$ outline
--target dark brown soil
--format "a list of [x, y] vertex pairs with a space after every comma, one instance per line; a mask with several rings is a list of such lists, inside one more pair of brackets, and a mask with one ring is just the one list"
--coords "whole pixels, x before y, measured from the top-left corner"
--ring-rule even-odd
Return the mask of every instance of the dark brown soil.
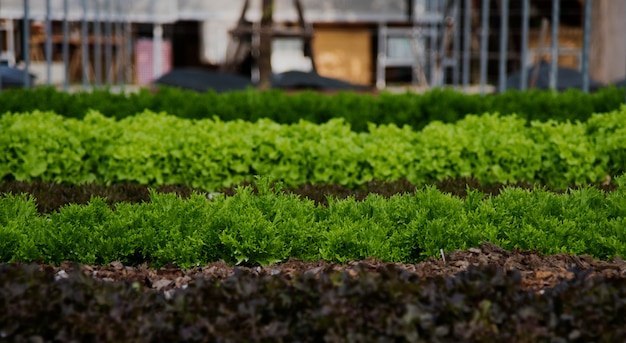
[[[531, 251], [506, 251], [490, 243], [485, 243], [479, 248], [472, 248], [467, 250], [444, 253], [445, 260], [432, 258], [417, 264], [408, 264], [394, 263], [394, 265], [425, 279], [443, 276], [452, 276], [472, 266], [495, 265], [503, 270], [518, 269], [521, 273], [523, 287], [528, 290], [537, 291], [554, 286], [561, 281], [573, 277], [570, 268], [577, 268], [590, 271], [590, 277], [597, 276], [620, 278], [626, 278], [626, 262], [618, 257], [611, 261], [599, 261], [587, 256], [578, 256], [562, 254], [547, 256]], [[344, 264], [336, 264], [323, 261], [309, 262], [294, 260], [263, 267], [234, 267], [222, 262], [217, 262], [201, 267], [185, 270], [172, 266], [152, 270], [145, 265], [137, 267], [124, 266], [117, 261], [105, 266], [74, 265], [70, 263], [64, 263], [60, 266], [53, 267], [58, 279], [65, 277], [75, 268], [79, 268], [85, 273], [105, 282], [138, 282], [144, 289], [170, 293], [173, 289], [184, 288], [198, 277], [211, 277], [222, 279], [232, 275], [237, 268], [247, 271], [259, 276], [272, 275], [281, 275], [289, 279], [301, 273], [310, 273], [317, 275], [324, 271], [344, 271], [356, 276], [355, 268], [359, 264], [371, 273], [388, 264], [372, 259]]]
[[[106, 199], [107, 203], [112, 206], [118, 202], [140, 203], [150, 201], [148, 186], [126, 183], [107, 186], [93, 183], [78, 185], [59, 184], [52, 182], [35, 181], [31, 182], [13, 181], [0, 182], [0, 196], [5, 193], [11, 193], [15, 194], [24, 193], [31, 194], [35, 199], [40, 213], [49, 213], [57, 210], [61, 207], [71, 203], [80, 204], [87, 204], [92, 196], [98, 196]], [[412, 194], [417, 189], [425, 187], [425, 185], [415, 185], [404, 179], [394, 181], [382, 181], [374, 180], [356, 189], [334, 184], [305, 184], [298, 187], [284, 189], [283, 193], [289, 193], [313, 200], [316, 204], [327, 205], [327, 196], [342, 199], [352, 196], [358, 201], [365, 199], [371, 192], [387, 197], [397, 194]], [[431, 185], [442, 191], [462, 198], [466, 197], [468, 189], [481, 192], [487, 195], [498, 195], [504, 187], [516, 187], [531, 190], [535, 188], [541, 188], [558, 193], [567, 192], [562, 189], [554, 189], [544, 185], [526, 182], [483, 184], [473, 178], [459, 178], [436, 181]], [[205, 192], [182, 185], [165, 185], [155, 188], [156, 191], [168, 193], [173, 192], [184, 198], [189, 197], [194, 191]], [[609, 178], [606, 182], [590, 185], [606, 192], [611, 192], [619, 186]], [[235, 195], [237, 186], [253, 185], [248, 182], [239, 185], [223, 189], [218, 192], [228, 196]], [[581, 189], [581, 185], [571, 185], [568, 189]]]

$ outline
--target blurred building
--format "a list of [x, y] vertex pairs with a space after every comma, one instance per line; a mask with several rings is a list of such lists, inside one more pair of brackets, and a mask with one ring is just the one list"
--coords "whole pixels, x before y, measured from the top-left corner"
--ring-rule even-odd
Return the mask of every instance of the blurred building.
[[[229, 32], [239, 20], [245, 0], [49, 0], [50, 10], [46, 8], [47, 0], [2, 0], [0, 6], [0, 58], [9, 64], [22, 62], [27, 49], [34, 71], [41, 75], [46, 61], [46, 35], [52, 35], [52, 58], [54, 78], [61, 78], [62, 70], [63, 19], [69, 20], [70, 78], [75, 81], [80, 80], [86, 72], [91, 80], [100, 74], [103, 82], [120, 78], [143, 84], [174, 67], [218, 68], [225, 63], [232, 38]], [[312, 47], [317, 71], [321, 75], [366, 85], [417, 82], [422, 76], [429, 84], [448, 84], [460, 78], [462, 57], [466, 52], [471, 58], [471, 83], [478, 82], [477, 65], [480, 48], [481, 0], [302, 0], [305, 20], [312, 25], [314, 32]], [[596, 80], [607, 82], [626, 77], [626, 0], [594, 0], [593, 5], [590, 60], [590, 73]], [[562, 66], [580, 67], [583, 44], [584, 0], [561, 0], [558, 62]], [[552, 42], [549, 33], [541, 39], [541, 18], [551, 18], [553, 0], [531, 0], [527, 62], [533, 63], [539, 55], [543, 55]], [[303, 53], [302, 41], [284, 36], [273, 41], [272, 66], [275, 71], [311, 69], [311, 62]], [[512, 0], [509, 6], [506, 70], [509, 74], [521, 68], [521, 0]], [[502, 0], [490, 0], [489, 9], [488, 81], [497, 82], [499, 55]], [[288, 27], [298, 21], [293, 0], [275, 0], [274, 21]], [[244, 20], [252, 24], [259, 21], [261, 16], [261, 0], [252, 0]], [[24, 43], [24, 29], [25, 3], [28, 7], [30, 38], [26, 49]], [[86, 39], [89, 66], [85, 69], [81, 48]], [[469, 36], [470, 51], [463, 51], [464, 36]], [[46, 17], [52, 21], [51, 32], [47, 32]], [[87, 39], [84, 35], [83, 19], [87, 22]], [[243, 65], [241, 73], [249, 73], [249, 66]], [[454, 26], [447, 26], [449, 17], [454, 18]], [[463, 30], [469, 17], [470, 32]], [[469, 7], [472, 15], [465, 15]]]

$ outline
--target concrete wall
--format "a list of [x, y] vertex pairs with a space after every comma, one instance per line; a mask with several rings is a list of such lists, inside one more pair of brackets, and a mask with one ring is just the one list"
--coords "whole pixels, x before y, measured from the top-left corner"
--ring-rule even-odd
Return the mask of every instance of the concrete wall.
[[590, 76], [594, 79], [601, 82], [611, 82], [626, 78], [626, 0], [595, 0], [593, 4], [592, 27], [590, 47]]

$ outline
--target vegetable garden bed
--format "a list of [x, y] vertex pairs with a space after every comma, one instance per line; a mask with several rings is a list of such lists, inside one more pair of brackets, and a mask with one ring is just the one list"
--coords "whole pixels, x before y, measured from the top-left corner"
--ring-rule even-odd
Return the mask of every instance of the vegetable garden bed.
[[384, 264], [373, 259], [341, 265], [316, 262], [291, 261], [261, 268], [233, 268], [223, 263], [215, 263], [199, 268], [185, 270], [169, 267], [153, 270], [144, 266], [128, 267], [116, 262], [104, 267], [66, 264], [56, 267], [37, 265], [0, 265], [0, 335], [13, 341], [80, 341], [101, 342], [114, 341], [137, 342], [176, 341], [196, 342], [235, 341], [332, 342], [359, 341], [398, 342], [494, 342], [579, 341], [618, 342], [625, 336], [626, 296], [626, 263], [620, 259], [609, 262], [568, 255], [543, 256], [529, 251], [505, 251], [488, 243], [479, 248], [448, 253], [445, 260], [433, 259], [417, 264]]
[[[46, 88], [29, 91], [0, 93], [0, 254], [0, 341], [29, 342], [241, 342], [462, 342], [617, 342], [626, 337], [626, 262], [620, 257], [626, 254], [626, 113], [621, 89], [606, 89], [596, 94], [533, 92], [482, 97], [437, 90], [423, 95], [296, 94], [244, 92], [225, 94], [190, 94], [166, 88], [158, 94], [114, 95], [104, 92], [64, 94]], [[289, 188], [271, 187], [272, 180], [280, 180]]]

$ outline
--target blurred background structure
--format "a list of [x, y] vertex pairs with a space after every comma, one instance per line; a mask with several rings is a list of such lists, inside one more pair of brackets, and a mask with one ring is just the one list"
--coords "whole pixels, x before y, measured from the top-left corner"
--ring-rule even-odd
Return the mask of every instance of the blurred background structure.
[[218, 78], [210, 82], [193, 84], [199, 90], [215, 87], [221, 74], [235, 74], [255, 86], [276, 88], [284, 78], [280, 74], [305, 77], [298, 87], [324, 88], [326, 78], [332, 84], [359, 89], [406, 89], [423, 90], [435, 87], [451, 87], [484, 93], [501, 92], [508, 89], [548, 88], [560, 90], [573, 87], [589, 91], [611, 84], [626, 84], [626, 0], [210, 0], [1, 0], [0, 5], [0, 88], [51, 85], [68, 90], [108, 86], [149, 85], [175, 71], [189, 79], [189, 70], [198, 70], [198, 77]]

